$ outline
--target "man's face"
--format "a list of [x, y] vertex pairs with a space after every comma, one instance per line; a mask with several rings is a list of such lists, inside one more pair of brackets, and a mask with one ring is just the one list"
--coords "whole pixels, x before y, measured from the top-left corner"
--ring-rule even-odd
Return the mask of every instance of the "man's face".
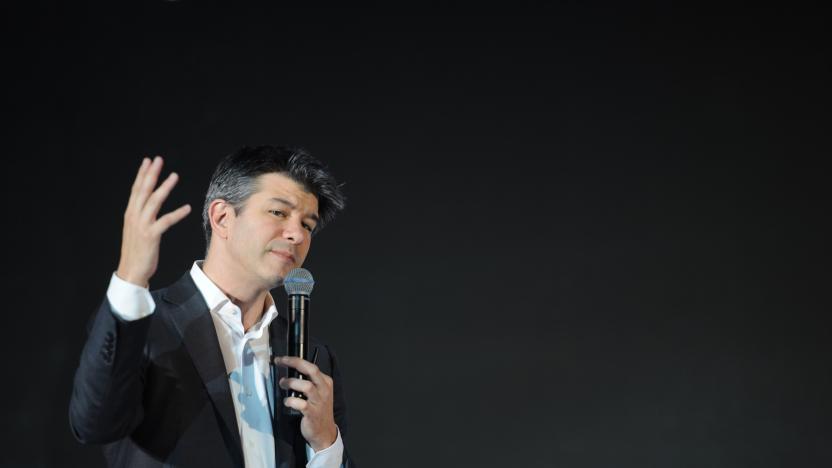
[[228, 252], [245, 275], [258, 282], [264, 287], [271, 288], [278, 286], [291, 269], [302, 266], [310, 247], [311, 235], [318, 222], [318, 202], [317, 198], [288, 176], [278, 173], [268, 173], [257, 177], [256, 192], [250, 196], [239, 213], [232, 216], [233, 220], [229, 227], [228, 236]]

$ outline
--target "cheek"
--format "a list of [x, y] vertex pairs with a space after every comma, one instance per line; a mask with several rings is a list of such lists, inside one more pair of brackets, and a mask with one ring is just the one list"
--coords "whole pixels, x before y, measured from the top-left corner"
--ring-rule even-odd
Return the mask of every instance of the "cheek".
[[265, 245], [257, 234], [257, 232], [252, 230], [239, 232], [236, 241], [237, 250], [243, 255], [249, 256], [252, 255], [256, 255], [266, 250]]

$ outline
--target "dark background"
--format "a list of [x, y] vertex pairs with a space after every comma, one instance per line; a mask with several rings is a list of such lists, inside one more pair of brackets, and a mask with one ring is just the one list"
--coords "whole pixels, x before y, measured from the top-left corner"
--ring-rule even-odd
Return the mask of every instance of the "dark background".
[[212, 8], [187, 1], [113, 7], [77, 4], [4, 7], [5, 142], [3, 160], [4, 313], [3, 441], [0, 462], [7, 466], [100, 466], [99, 449], [75, 443], [67, 424], [67, 404], [87, 319], [101, 300], [118, 259], [122, 214], [140, 157], [161, 154], [182, 179], [167, 208], [188, 202], [198, 209], [165, 236], [154, 288], [176, 280], [204, 250], [198, 214], [210, 174], [219, 158], [242, 145], [289, 143], [306, 146], [346, 182], [348, 210], [316, 238], [306, 265], [316, 276], [313, 332], [333, 345], [342, 361], [352, 423], [347, 438], [353, 457], [364, 467], [468, 466], [659, 467], [831, 466], [832, 460], [829, 288], [829, 181], [823, 162], [829, 154], [830, 61], [827, 13], [795, 7], [739, 10], [563, 4], [540, 8], [457, 10], [411, 6], [398, 10], [308, 10], [243, 6]]

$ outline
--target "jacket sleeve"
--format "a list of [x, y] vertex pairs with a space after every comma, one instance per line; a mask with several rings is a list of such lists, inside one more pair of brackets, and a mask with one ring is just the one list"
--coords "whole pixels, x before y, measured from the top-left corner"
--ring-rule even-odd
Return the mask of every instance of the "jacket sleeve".
[[142, 397], [144, 382], [144, 371], [146, 367], [145, 345], [153, 315], [134, 321], [122, 321], [113, 312], [106, 297], [92, 319], [87, 340], [82, 351], [78, 367], [75, 374], [69, 409], [70, 426], [76, 439], [83, 443], [106, 443], [115, 441], [129, 435], [143, 418]]
[[343, 387], [343, 382], [341, 376], [337, 358], [333, 350], [328, 345], [326, 348], [330, 358], [331, 372], [331, 376], [333, 380], [334, 394], [334, 416], [336, 424], [338, 427], [344, 444], [344, 448], [342, 464], [342, 468], [355, 468], [356, 466], [349, 455], [347, 439], [348, 429], [348, 421], [346, 405], [346, 399]]

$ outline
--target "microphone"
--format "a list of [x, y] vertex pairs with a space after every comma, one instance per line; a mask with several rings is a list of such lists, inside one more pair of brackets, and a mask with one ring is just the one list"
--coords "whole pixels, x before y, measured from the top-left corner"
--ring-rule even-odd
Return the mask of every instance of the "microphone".
[[[310, 300], [310, 295], [314, 286], [314, 281], [310, 272], [302, 268], [295, 268], [288, 273], [283, 283], [288, 296], [288, 308], [287, 355], [299, 357], [308, 361], [308, 331]], [[306, 377], [293, 368], [288, 368], [288, 377], [304, 380]], [[302, 393], [294, 390], [289, 390], [289, 397], [306, 398]], [[289, 408], [285, 408], [291, 415], [301, 415], [299, 411]]]

